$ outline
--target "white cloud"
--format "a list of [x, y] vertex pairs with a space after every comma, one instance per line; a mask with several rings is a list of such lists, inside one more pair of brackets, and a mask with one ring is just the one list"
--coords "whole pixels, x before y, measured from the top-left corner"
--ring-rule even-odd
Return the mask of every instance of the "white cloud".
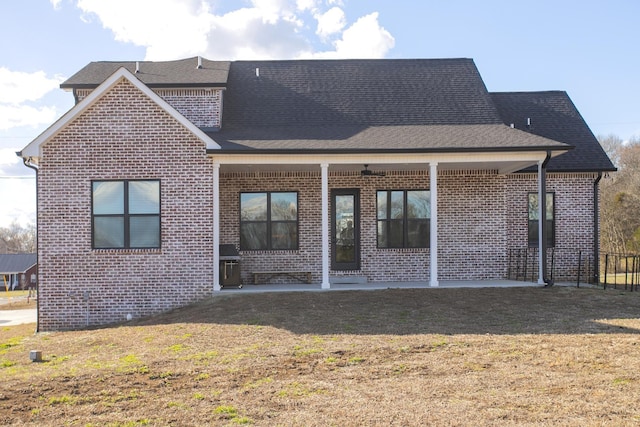
[[36, 211], [36, 186], [35, 179], [30, 177], [0, 177], [0, 196], [4, 202], [0, 204], [0, 227], [6, 227], [15, 221], [24, 226], [35, 223]]
[[339, 32], [346, 26], [346, 17], [344, 11], [338, 7], [334, 7], [322, 14], [318, 14], [316, 18], [318, 22], [316, 33], [320, 36], [324, 38]]
[[[77, 5], [84, 13], [83, 20], [99, 19], [103, 26], [113, 32], [116, 40], [146, 47], [146, 60], [167, 60], [199, 55], [212, 59], [226, 60], [243, 59], [279, 59], [313, 57], [315, 49], [311, 47], [319, 41], [312, 38], [311, 28], [316, 27], [313, 17], [317, 19], [317, 33], [320, 37], [320, 44], [329, 42], [326, 37], [330, 36], [335, 40], [329, 45], [335, 49], [321, 54], [330, 57], [363, 57], [383, 57], [393, 45], [393, 37], [377, 23], [377, 13], [363, 17], [342, 33], [347, 24], [342, 8], [334, 7], [324, 11], [320, 9], [343, 4], [342, 0], [252, 0], [244, 7], [222, 14], [213, 13], [210, 0], [112, 0], [108, 2], [101, 0], [77, 0]], [[355, 43], [363, 43], [358, 49]]]
[[0, 227], [5, 227], [16, 221], [24, 226], [30, 223], [35, 223], [36, 200], [35, 193], [35, 175], [33, 171], [25, 167], [12, 149], [0, 149], [0, 197], [3, 201], [0, 205]]
[[51, 3], [55, 10], [59, 10], [60, 8], [60, 6], [61, 0], [50, 0]]
[[113, 32], [116, 40], [127, 43], [132, 43], [139, 46], [147, 47], [147, 59], [175, 59], [194, 55], [206, 49], [208, 31], [211, 25], [211, 16], [208, 5], [205, 1], [195, 0], [112, 0], [107, 2], [102, 0], [78, 0], [77, 5], [86, 15], [84, 19], [90, 22], [90, 17], [94, 14], [99, 18], [103, 26]]
[[342, 33], [342, 38], [334, 42], [335, 50], [313, 54], [312, 57], [317, 58], [381, 58], [385, 56], [389, 50], [393, 48], [395, 44], [395, 40], [391, 34], [378, 23], [378, 13], [374, 12], [359, 19]]
[[298, 10], [301, 11], [310, 10], [314, 10], [316, 9], [318, 4], [318, 0], [296, 0], [296, 5]]
[[18, 104], [27, 101], [36, 101], [52, 90], [58, 88], [59, 84], [62, 82], [63, 78], [59, 76], [48, 78], [43, 70], [32, 73], [13, 71], [0, 66], [0, 104]]
[[63, 79], [60, 75], [49, 79], [43, 71], [31, 73], [13, 71], [0, 66], [0, 130], [5, 130], [21, 126], [35, 126], [52, 122], [56, 115], [56, 111], [53, 107], [38, 105], [34, 106], [28, 104], [38, 101], [49, 92], [57, 88]]
[[7, 130], [15, 127], [26, 126], [35, 126], [52, 123], [56, 117], [56, 109], [48, 106], [37, 106], [37, 107], [26, 105], [8, 105], [0, 104], [0, 130]]

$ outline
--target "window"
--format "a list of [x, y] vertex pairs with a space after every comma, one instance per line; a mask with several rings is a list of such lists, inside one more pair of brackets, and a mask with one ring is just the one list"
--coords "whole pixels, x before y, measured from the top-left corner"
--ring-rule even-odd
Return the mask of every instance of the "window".
[[377, 191], [377, 248], [427, 248], [430, 244], [430, 192], [426, 190], [400, 190], [396, 191]]
[[134, 180], [130, 181], [92, 181], [92, 245], [94, 249], [113, 248], [160, 248], [160, 182], [156, 180]]
[[262, 192], [258, 193], [240, 193], [240, 250], [294, 250], [298, 248], [298, 196], [296, 192]]
[[[539, 214], [538, 193], [528, 193], [528, 244], [532, 247], [537, 247], [539, 243], [538, 234], [539, 236]], [[546, 193], [546, 213], [547, 225], [545, 230], [546, 234], [546, 240], [548, 247], [554, 247], [555, 245], [554, 197], [554, 193]]]

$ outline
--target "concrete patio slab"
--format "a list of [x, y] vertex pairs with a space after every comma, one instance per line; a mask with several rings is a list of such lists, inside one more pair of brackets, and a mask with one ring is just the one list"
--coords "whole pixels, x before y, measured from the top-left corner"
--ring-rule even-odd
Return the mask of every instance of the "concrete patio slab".
[[510, 280], [489, 280], [485, 281], [440, 281], [440, 286], [436, 287], [431, 287], [428, 282], [379, 282], [357, 283], [332, 283], [330, 289], [322, 289], [320, 284], [272, 284], [244, 285], [241, 289], [233, 288], [225, 288], [220, 291], [224, 293], [249, 293], [272, 292], [294, 292], [315, 291], [319, 292], [342, 291], [349, 291], [356, 290], [360, 291], [388, 289], [430, 289], [463, 288], [474, 288], [497, 287], [503, 288], [514, 287], [541, 287], [536, 283]]

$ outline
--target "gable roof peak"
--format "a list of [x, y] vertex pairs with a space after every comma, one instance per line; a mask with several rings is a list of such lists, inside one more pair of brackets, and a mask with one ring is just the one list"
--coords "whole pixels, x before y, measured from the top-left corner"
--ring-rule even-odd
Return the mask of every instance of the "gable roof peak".
[[29, 158], [38, 159], [40, 158], [41, 145], [45, 143], [56, 135], [70, 123], [98, 101], [105, 94], [122, 81], [125, 80], [132, 84], [147, 96], [160, 107], [206, 144], [206, 149], [212, 149], [219, 148], [219, 145], [208, 136], [200, 129], [176, 110], [146, 85], [131, 72], [126, 68], [120, 67], [101, 84], [86, 97], [68, 111], [52, 125], [37, 137], [22, 150], [17, 154], [25, 159]]

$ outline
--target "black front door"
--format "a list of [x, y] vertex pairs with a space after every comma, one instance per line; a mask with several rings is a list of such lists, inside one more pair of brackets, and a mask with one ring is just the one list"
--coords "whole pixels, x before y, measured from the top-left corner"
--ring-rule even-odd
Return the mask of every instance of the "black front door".
[[332, 226], [331, 230], [332, 256], [332, 270], [360, 270], [359, 209], [359, 189], [334, 189], [331, 194], [332, 196]]

